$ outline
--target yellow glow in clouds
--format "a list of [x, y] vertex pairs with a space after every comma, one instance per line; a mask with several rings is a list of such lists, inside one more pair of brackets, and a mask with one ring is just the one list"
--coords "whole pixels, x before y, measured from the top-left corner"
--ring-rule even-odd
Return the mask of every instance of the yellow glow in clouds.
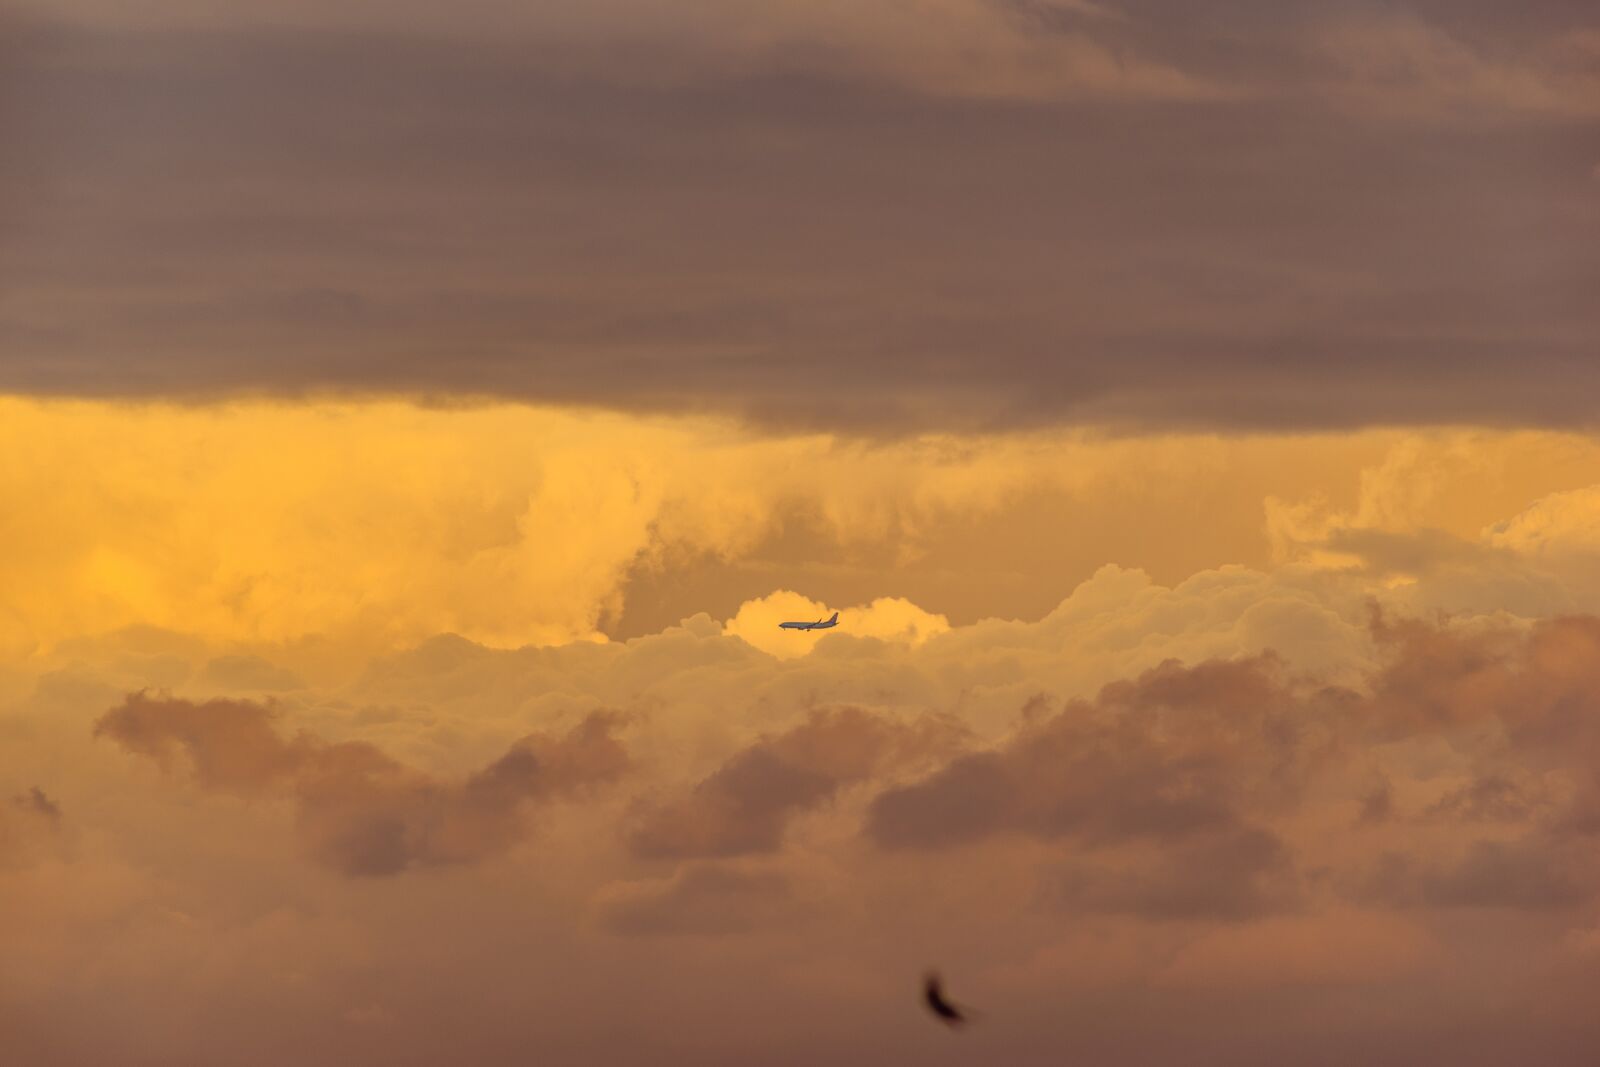
[[[1551, 492], [1600, 482], [1600, 449], [1589, 439], [1542, 434], [1380, 434], [1270, 438], [1163, 437], [1102, 439], [1071, 432], [976, 439], [923, 438], [875, 447], [821, 435], [764, 438], [722, 422], [585, 414], [508, 405], [441, 411], [398, 402], [184, 406], [42, 401], [0, 398], [0, 657], [26, 656], [72, 638], [142, 623], [221, 642], [285, 642], [316, 635], [374, 651], [449, 631], [497, 646], [595, 639], [603, 615], [618, 608], [630, 571], [673, 557], [739, 559], [801, 508], [819, 533], [802, 548], [821, 560], [850, 545], [875, 545], [904, 560], [937, 550], [964, 554], [953, 566], [987, 563], [984, 543], [949, 533], [979, 515], [1036, 524], [1061, 544], [1062, 569], [1037, 578], [1063, 596], [1103, 562], [1159, 569], [1204, 540], [1210, 565], [1280, 561], [1332, 527], [1435, 528], [1474, 538]], [[901, 600], [892, 566], [842, 616], [851, 632], [913, 644], [945, 629], [949, 606]], [[778, 617], [819, 615], [823, 606], [800, 591], [750, 600], [727, 628], [779, 656], [810, 648], [815, 637], [776, 633]], [[1174, 505], [1212, 487], [1239, 502], [1205, 524], [1173, 522]], [[1141, 558], [1075, 559], [1075, 545], [1123, 543], [1137, 533]], [[766, 591], [795, 586], [777, 572]], [[682, 615], [702, 610], [689, 590]]]
[[861, 463], [825, 436], [756, 441], [721, 424], [574, 414], [512, 406], [444, 412], [397, 403], [189, 407], [40, 402], [0, 399], [0, 502], [6, 550], [0, 564], [5, 593], [0, 652], [22, 653], [72, 637], [141, 623], [220, 640], [280, 642], [318, 633], [376, 648], [452, 631], [498, 646], [593, 639], [601, 612], [616, 607], [627, 568], [673, 546], [720, 556], [737, 553], [765, 530], [783, 501], [825, 495], [823, 515], [838, 538], [879, 536], [891, 524], [890, 511], [966, 505], [993, 495], [995, 486], [971, 478], [972, 456], [923, 464], [926, 477], [909, 486], [900, 477], [908, 462], [893, 449]]

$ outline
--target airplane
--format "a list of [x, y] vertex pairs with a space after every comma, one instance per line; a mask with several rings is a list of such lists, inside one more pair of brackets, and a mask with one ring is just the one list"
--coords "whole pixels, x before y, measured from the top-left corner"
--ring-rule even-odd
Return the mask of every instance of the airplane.
[[787, 621], [780, 623], [780, 629], [811, 630], [832, 628], [837, 626], [838, 612], [836, 611], [829, 619], [812, 622], [794, 621]]

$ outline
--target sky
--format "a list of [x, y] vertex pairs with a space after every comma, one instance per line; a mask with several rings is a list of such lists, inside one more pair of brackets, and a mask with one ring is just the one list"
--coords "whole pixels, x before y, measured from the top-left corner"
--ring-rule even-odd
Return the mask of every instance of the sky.
[[[0, 1033], [19, 1062], [64, 1067], [506, 1064], [1588, 1064], [1600, 1035], [1600, 424], [1600, 17], [1579, 0], [1175, 3], [1171, 0], [600, 0], [578, 4], [59, 0], [0, 11]], [[917, 1001], [928, 968], [982, 1017], [951, 1033]], [[839, 612], [830, 632], [777, 629]]]

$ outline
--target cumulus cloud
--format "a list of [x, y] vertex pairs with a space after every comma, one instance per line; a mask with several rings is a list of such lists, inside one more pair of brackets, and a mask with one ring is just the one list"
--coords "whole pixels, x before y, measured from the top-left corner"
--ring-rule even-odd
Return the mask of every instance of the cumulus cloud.
[[735, 754], [682, 797], [646, 811], [629, 838], [634, 855], [649, 859], [730, 856], [778, 850], [790, 819], [831, 799], [841, 788], [889, 770], [899, 764], [955, 747], [964, 732], [956, 721], [933, 719], [906, 724], [853, 707], [814, 710], [802, 724], [771, 738], [764, 738]]
[[1535, 556], [1583, 553], [1592, 553], [1600, 548], [1600, 485], [1552, 493], [1539, 499], [1517, 515], [1492, 525], [1486, 532], [1488, 542], [1495, 547]]
[[[1127, 464], [1180, 462], [1180, 444], [1141, 446], [1082, 439], [927, 440], [875, 445], [821, 435], [761, 437], [714, 420], [643, 420], [508, 406], [448, 411], [404, 405], [239, 405], [221, 409], [1, 401], [0, 440], [24, 461], [0, 473], [0, 498], [15, 502], [15, 553], [0, 564], [10, 596], [0, 615], [0, 640], [21, 655], [133, 624], [227, 642], [204, 668], [218, 688], [281, 693], [325, 674], [347, 649], [360, 657], [448, 632], [499, 646], [595, 639], [626, 610], [630, 584], [688, 564], [751, 563], [729, 604], [688, 606], [733, 614], [741, 602], [772, 593], [775, 569], [836, 583], [843, 564], [856, 574], [840, 603], [857, 632], [915, 644], [947, 628], [946, 618], [870, 582], [883, 552], [903, 571], [938, 543], [946, 523], [993, 515], [1016, 494], [1045, 485], [1080, 493], [1117, 481]], [[265, 672], [257, 660], [271, 655], [238, 644], [277, 645], [329, 637], [340, 646], [332, 656], [302, 645], [309, 669]], [[773, 652], [810, 647], [805, 634], [777, 644], [763, 626], [780, 612], [770, 596], [734, 624], [750, 641]], [[83, 467], [84, 477], [66, 483], [45, 473], [57, 462]], [[922, 565], [920, 584], [951, 565], [940, 559]], [[819, 602], [796, 594], [782, 608], [811, 611]], [[674, 602], [668, 623], [694, 613]], [[1216, 459], [1191, 461], [1214, 472]]]
[[[1571, 442], [1507, 445], [1500, 485], [1484, 443], [1427, 441], [1408, 453], [1378, 439], [1325, 483], [1348, 483], [1283, 528], [1282, 557], [1162, 579], [1129, 564], [1090, 569], [1051, 609], [1023, 619], [951, 619], [925, 636], [871, 628], [872, 598], [800, 593], [813, 605], [868, 605], [799, 655], [770, 655], [740, 634], [758, 612], [787, 610], [768, 572], [757, 592], [629, 640], [497, 646], [456, 633], [376, 648], [333, 636], [241, 641], [206, 617], [197, 636], [146, 628], [75, 637], [11, 662], [17, 695], [0, 708], [0, 925], [0, 1009], [39, 1022], [34, 1035], [76, 1032], [56, 1020], [98, 1019], [63, 1062], [102, 1062], [139, 1040], [168, 1060], [231, 1063], [242, 1036], [275, 1062], [407, 1063], [462, 1056], [493, 1065], [540, 1046], [571, 1060], [629, 1062], [647, 1053], [707, 1064], [750, 1062], [775, 1046], [842, 1063], [918, 1058], [915, 977], [936, 961], [976, 1003], [1002, 1005], [1015, 1040], [1001, 1059], [1171, 1060], [1175, 1049], [1208, 1048], [1246, 1065], [1285, 1062], [1315, 1041], [1385, 1064], [1414, 1063], [1418, 1040], [1459, 1060], [1482, 1045], [1459, 1021], [1480, 1016], [1554, 1065], [1591, 1046], [1595, 876], [1600, 620], [1508, 610], [1495, 585], [1464, 586], [1488, 554], [1518, 573], [1570, 576], [1585, 552], [1580, 534], [1561, 552], [1491, 543], [1499, 516], [1524, 512], [1560, 484], [1587, 482], [1586, 453]], [[1192, 441], [1127, 452], [1106, 479], [1159, 469], [1177, 481], [1266, 459]], [[869, 506], [888, 476], [835, 511], [868, 541], [912, 525]], [[967, 493], [970, 466], [929, 494], [1008, 516], [1009, 497]], [[1279, 1018], [1271, 1041], [1217, 1012]], [[192, 1026], [148, 1028], [179, 1003], [196, 1006]], [[1452, 615], [1408, 609], [1449, 595], [1469, 607]], [[30, 783], [66, 811], [59, 824], [36, 809]], [[883, 619], [933, 615], [911, 597]], [[902, 517], [940, 514], [910, 492]], [[1508, 980], [1540, 1008], [1503, 997]], [[106, 998], [141, 1010], [113, 1017]], [[1127, 1023], [1158, 1017], [1159, 1035]]]
[[[1080, 912], [1137, 915], [1147, 919], [1245, 920], [1302, 908], [1329, 891], [1367, 907], [1570, 912], [1592, 900], [1596, 780], [1589, 761], [1597, 743], [1591, 707], [1600, 686], [1591, 666], [1600, 650], [1600, 625], [1591, 617], [1560, 618], [1521, 628], [1448, 628], [1374, 620], [1381, 664], [1359, 688], [1331, 687], [1294, 674], [1273, 656], [1184, 666], [1172, 662], [1104, 688], [1094, 700], [1069, 701], [1056, 715], [1028, 719], [1000, 746], [962, 754], [922, 780], [887, 787], [867, 806], [862, 830], [877, 846], [897, 852], [972, 849], [990, 840], [1031, 839], [1064, 845], [1073, 857], [1050, 876], [1046, 896]], [[1389, 767], [1412, 765], [1403, 782], [1370, 786], [1375, 750]], [[1399, 842], [1409, 846], [1374, 857], [1359, 835]], [[1348, 831], [1309, 830], [1342, 806]], [[1399, 804], [1396, 793], [1434, 798], [1425, 803]], [[1484, 826], [1498, 826], [1506, 836], [1482, 836]]]
[[[763, 437], [711, 420], [645, 420], [505, 406], [450, 411], [389, 404], [240, 405], [223, 408], [38, 403], [0, 400], [0, 443], [20, 461], [0, 472], [0, 500], [9, 501], [14, 552], [0, 560], [0, 651], [12, 665], [34, 655], [65, 664], [90, 636], [142, 625], [178, 636], [127, 650], [128, 657], [167, 657], [171, 670], [145, 683], [173, 688], [204, 673], [197, 695], [261, 695], [348, 681], [370, 657], [447, 633], [500, 647], [650, 635], [702, 611], [772, 655], [803, 654], [845, 631], [911, 647], [988, 645], [993, 656], [1011, 655], [1008, 620], [1050, 618], [1079, 661], [1107, 656], [1099, 681], [1152, 666], [1141, 647], [1193, 634], [1174, 654], [1192, 660], [1270, 645], [1308, 668], [1331, 671], [1366, 654], [1361, 599], [1375, 594], [1411, 613], [1508, 611], [1527, 616], [1600, 609], [1600, 568], [1578, 532], [1499, 544], [1494, 526], [1573, 486], [1600, 482], [1600, 448], [1568, 434], [1373, 434], [1348, 438], [1102, 438], [1077, 432], [934, 438], [875, 444], [820, 435]], [[778, 631], [783, 616], [824, 617], [837, 607], [845, 626], [823, 635]], [[1170, 519], [1217, 498], [1228, 502], [1217, 515], [1175, 532]], [[1041, 655], [1029, 667], [1049, 678], [1071, 667]], [[1572, 498], [1562, 530], [1581, 528], [1583, 499]], [[1342, 584], [1323, 551], [1358, 565]], [[48, 475], [58, 463], [84, 472], [71, 480]]]
[[187, 755], [196, 780], [205, 788], [253, 790], [294, 774], [308, 761], [315, 758], [320, 745], [315, 739], [302, 734], [286, 741], [274, 730], [272, 707], [247, 701], [213, 700], [199, 704], [140, 693], [130, 695], [121, 705], [108, 711], [95, 726], [96, 736], [108, 736], [131, 753], [149, 757], [170, 767], [177, 754]]
[[[72, 784], [89, 821], [128, 832], [88, 835], [83, 856], [37, 852], [0, 870], [0, 898], [58, 917], [59, 933], [15, 941], [37, 965], [70, 969], [49, 945], [87, 937], [107, 909], [126, 917], [96, 953], [102, 980], [119, 983], [176, 954], [210, 975], [212, 995], [290, 1004], [306, 982], [327, 998], [342, 1030], [284, 1010], [275, 1050], [328, 1046], [359, 1026], [358, 1063], [378, 1058], [458, 1018], [400, 976], [414, 971], [479, 994], [512, 972], [552, 997], [547, 982], [581, 987], [540, 1027], [583, 1051], [608, 1049], [583, 1003], [609, 1003], [652, 1041], [702, 1017], [684, 1000], [778, 997], [849, 1013], [895, 1004], [931, 951], [1022, 1001], [1059, 978], [1122, 1010], [1149, 1010], [1154, 995], [1183, 1012], [1223, 991], [1259, 1006], [1257, 990], [1293, 1001], [1336, 985], [1360, 1004], [1427, 988], [1457, 1007], [1475, 1001], [1478, 978], [1505, 964], [1535, 970], [1570, 958], [1590, 919], [1593, 830], [1584, 819], [1596, 740], [1583, 712], [1599, 692], [1600, 622], [1586, 618], [1449, 625], [1367, 616], [1373, 662], [1349, 685], [1267, 654], [1159, 663], [1075, 697], [1038, 677], [1021, 657], [984, 695], [956, 665], [985, 644], [956, 641], [966, 626], [916, 646], [844, 635], [806, 656], [779, 660], [752, 648], [708, 619], [626, 643], [499, 651], [454, 637], [382, 661], [336, 698], [287, 697], [280, 702], [131, 695], [97, 720], [103, 741], [183, 773], [211, 799], [168, 798], [118, 752], [90, 748], [99, 785]], [[1061, 652], [1065, 619], [1078, 628], [1115, 626], [1110, 597], [1004, 631], [1010, 647]], [[437, 879], [307, 879], [281, 849], [348, 876], [453, 870]], [[1450, 962], [1445, 945], [1472, 931], [1498, 930], [1490, 959]], [[539, 808], [543, 831], [537, 860], [512, 846], [525, 839], [524, 809]], [[606, 714], [581, 716], [610, 703], [631, 714], [627, 752]], [[264, 978], [211, 959], [209, 942], [243, 953]], [[738, 1055], [776, 1039], [757, 1009]], [[97, 646], [96, 660], [128, 669], [113, 641]], [[198, 1028], [186, 1039], [213, 1053], [223, 1038]], [[1353, 1007], [1348, 1033], [1380, 1025]], [[75, 690], [43, 690], [37, 700], [70, 702]], [[379, 694], [409, 693], [412, 705], [370, 701]], [[1027, 1041], [1058, 1045], [1026, 1021]], [[189, 654], [199, 666], [216, 658], [205, 646]]]
[[1318, 726], [1275, 675], [1276, 664], [1269, 660], [1211, 663], [1188, 669], [1172, 663], [1104, 689], [1096, 703], [1074, 702], [1042, 725], [1028, 729], [1000, 750], [965, 755], [927, 779], [886, 792], [874, 802], [867, 830], [876, 842], [891, 848], [939, 848], [1011, 831], [1046, 838], [1071, 837], [1106, 844], [1144, 838], [1174, 841], [1236, 826], [1245, 800], [1258, 804], [1286, 799], [1309, 768], [1316, 749], [1301, 740]]
[[505, 754], [460, 782], [444, 782], [399, 763], [374, 746], [359, 742], [329, 743], [303, 732], [285, 740], [273, 726], [274, 708], [248, 701], [218, 699], [199, 703], [138, 692], [100, 718], [95, 734], [109, 737], [130, 752], [170, 764], [181, 752], [202, 788], [257, 792], [281, 782], [295, 792], [298, 827], [312, 856], [348, 876], [388, 876], [413, 867], [472, 863], [504, 852], [523, 838], [522, 805], [570, 795], [617, 778], [628, 766], [627, 752], [612, 734], [616, 717], [594, 712], [563, 737], [531, 735], [515, 743]]

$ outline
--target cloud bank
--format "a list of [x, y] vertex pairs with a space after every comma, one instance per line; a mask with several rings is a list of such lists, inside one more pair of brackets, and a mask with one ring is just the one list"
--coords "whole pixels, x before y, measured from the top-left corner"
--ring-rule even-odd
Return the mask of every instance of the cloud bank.
[[[314, 1062], [418, 1062], [449, 1047], [485, 1063], [510, 1062], [537, 1046], [583, 1062], [623, 1062], [651, 1047], [675, 1062], [737, 1062], [779, 1046], [866, 1064], [898, 1051], [953, 1062], [915, 1013], [915, 977], [936, 961], [990, 1012], [982, 1038], [1017, 1063], [1119, 1050], [1128, 1062], [1166, 1062], [1177, 1040], [1219, 1058], [1266, 1064], [1329, 1034], [1328, 996], [1340, 1000], [1334, 1045], [1391, 1062], [1472, 1062], [1486, 1036], [1461, 1017], [1493, 1012], [1492, 1052], [1531, 1047], [1548, 1063], [1578, 1063], [1589, 1044], [1597, 876], [1600, 620], [1593, 616], [1415, 618], [1310, 584], [1331, 618], [1350, 613], [1345, 659], [1311, 665], [1319, 645], [1241, 629], [1213, 606], [1228, 576], [1199, 576], [1187, 592], [1107, 571], [1040, 621], [959, 625], [916, 644], [836, 633], [797, 657], [773, 657], [707, 618], [626, 642], [497, 650], [450, 637], [375, 659], [354, 683], [260, 699], [201, 693], [218, 683], [207, 645], [137, 632], [74, 648], [5, 713], [7, 776], [29, 766], [40, 786], [14, 786], [0, 890], [12, 922], [0, 1001], [24, 1010], [43, 1049], [71, 1064], [138, 1041], [160, 1058], [255, 1062], [240, 1046]], [[100, 1008], [109, 992], [170, 1013], [181, 998], [205, 1014], [178, 1031], [123, 1019], [73, 1039], [49, 1021]], [[173, 695], [119, 690], [174, 659], [194, 664]], [[1283, 1014], [1270, 1034], [1237, 1025], [1271, 1006]], [[1167, 1022], [1144, 1036], [1129, 1023], [1154, 1011]], [[240, 1023], [247, 1010], [272, 1018], [270, 1033]], [[1240, 613], [1270, 598], [1260, 583]]]
[[1432, 424], [1590, 426], [1600, 217], [1595, 198], [1596, 24], [1591, 10], [1554, 0], [1515, 8], [1416, 0], [1363, 12], [1304, 2], [1224, 4], [1225, 33], [1174, 1], [914, 0], [894, 4], [625, 0], [577, 5], [274, 4], [72, 2], [10, 20], [0, 133], [23, 149], [0, 166], [0, 275], [15, 281], [0, 312], [0, 390], [46, 395], [202, 398], [322, 393], [580, 404], [637, 412], [720, 413], [762, 425], [887, 436], [1067, 424], [1243, 430]]
[[458, 783], [443, 783], [400, 764], [372, 745], [348, 741], [330, 745], [305, 731], [286, 741], [272, 729], [270, 707], [246, 701], [212, 700], [201, 704], [138, 693], [106, 713], [97, 723], [94, 734], [111, 738], [127, 751], [167, 763], [176, 749], [185, 753], [202, 788], [255, 792], [278, 785], [296, 796], [296, 824], [314, 858], [349, 876], [388, 876], [419, 866], [473, 862], [505, 851], [522, 836], [521, 809], [526, 803], [560, 797], [619, 777], [628, 767], [627, 752], [611, 734], [614, 718], [595, 712], [561, 738], [533, 734], [516, 742], [501, 756]]

